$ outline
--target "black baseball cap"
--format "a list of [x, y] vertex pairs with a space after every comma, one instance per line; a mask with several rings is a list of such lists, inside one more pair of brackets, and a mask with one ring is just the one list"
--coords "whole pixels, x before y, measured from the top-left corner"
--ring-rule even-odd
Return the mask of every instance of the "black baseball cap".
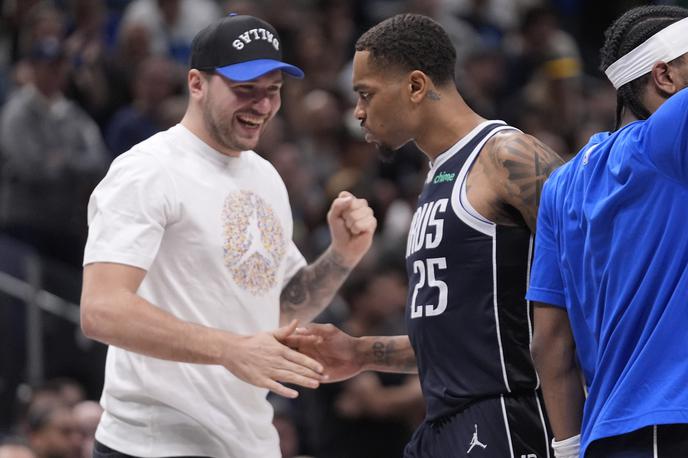
[[236, 81], [248, 81], [256, 79], [274, 70], [281, 70], [286, 73], [297, 78], [303, 78], [304, 73], [300, 68], [282, 61], [281, 44], [276, 30], [268, 23], [258, 18], [247, 15], [231, 14], [201, 30], [192, 41], [190, 68], [205, 71], [215, 71], [227, 78]]

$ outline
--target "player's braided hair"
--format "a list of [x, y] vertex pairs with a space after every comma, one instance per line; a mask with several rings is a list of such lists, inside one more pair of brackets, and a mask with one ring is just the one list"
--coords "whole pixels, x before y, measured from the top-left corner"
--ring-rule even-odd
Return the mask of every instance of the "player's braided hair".
[[454, 80], [454, 72], [456, 57], [456, 52], [446, 32], [437, 22], [426, 16], [415, 14], [399, 14], [383, 21], [364, 33], [358, 40], [355, 47], [356, 51], [369, 51], [374, 63], [382, 68], [389, 67], [406, 71], [420, 70], [429, 76], [435, 84], [441, 85]]
[[[605, 42], [601, 50], [601, 58], [600, 69], [604, 72], [610, 65], [658, 32], [674, 22], [688, 16], [688, 10], [680, 7], [661, 5], [663, 6], [648, 6], [638, 7], [630, 10], [617, 19], [605, 32]], [[628, 109], [639, 119], [647, 119], [651, 114], [641, 101], [641, 97], [643, 89], [650, 78], [649, 73], [621, 86], [617, 91], [616, 128], [620, 125], [622, 112], [624, 107]]]

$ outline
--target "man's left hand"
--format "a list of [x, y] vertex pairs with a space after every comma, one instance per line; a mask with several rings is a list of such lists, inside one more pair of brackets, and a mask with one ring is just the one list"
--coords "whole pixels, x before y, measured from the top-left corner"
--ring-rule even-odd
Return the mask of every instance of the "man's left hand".
[[332, 248], [342, 259], [348, 268], [355, 266], [370, 248], [375, 230], [377, 226], [377, 222], [372, 210], [365, 199], [358, 198], [346, 191], [342, 191], [333, 202], [327, 215], [332, 239]]

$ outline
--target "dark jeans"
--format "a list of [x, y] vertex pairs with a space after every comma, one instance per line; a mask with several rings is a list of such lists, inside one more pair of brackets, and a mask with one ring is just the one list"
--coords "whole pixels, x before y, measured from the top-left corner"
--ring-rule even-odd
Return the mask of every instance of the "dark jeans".
[[[96, 440], [94, 445], [93, 454], [93, 458], [141, 458], [130, 455], [125, 454], [112, 449]], [[207, 457], [174, 457], [177, 458], [209, 458]]]
[[589, 445], [584, 458], [679, 458], [688, 456], [688, 424], [669, 424], [654, 426], [650, 426], [625, 434], [596, 440]]

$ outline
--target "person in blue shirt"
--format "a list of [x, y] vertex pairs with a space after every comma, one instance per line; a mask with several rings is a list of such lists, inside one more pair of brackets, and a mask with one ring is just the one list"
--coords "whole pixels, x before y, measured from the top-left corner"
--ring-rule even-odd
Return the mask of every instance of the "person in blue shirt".
[[[688, 88], [688, 10], [680, 7], [646, 6], [630, 10], [609, 27], [601, 54], [601, 67], [618, 91], [617, 124], [614, 131], [595, 134], [575, 158], [554, 172], [544, 185], [538, 216], [535, 255], [527, 298], [536, 302], [532, 352], [555, 437], [555, 456], [597, 458], [688, 457], [688, 234], [684, 228], [688, 220]], [[581, 382], [579, 366], [585, 379], [587, 399]]]

